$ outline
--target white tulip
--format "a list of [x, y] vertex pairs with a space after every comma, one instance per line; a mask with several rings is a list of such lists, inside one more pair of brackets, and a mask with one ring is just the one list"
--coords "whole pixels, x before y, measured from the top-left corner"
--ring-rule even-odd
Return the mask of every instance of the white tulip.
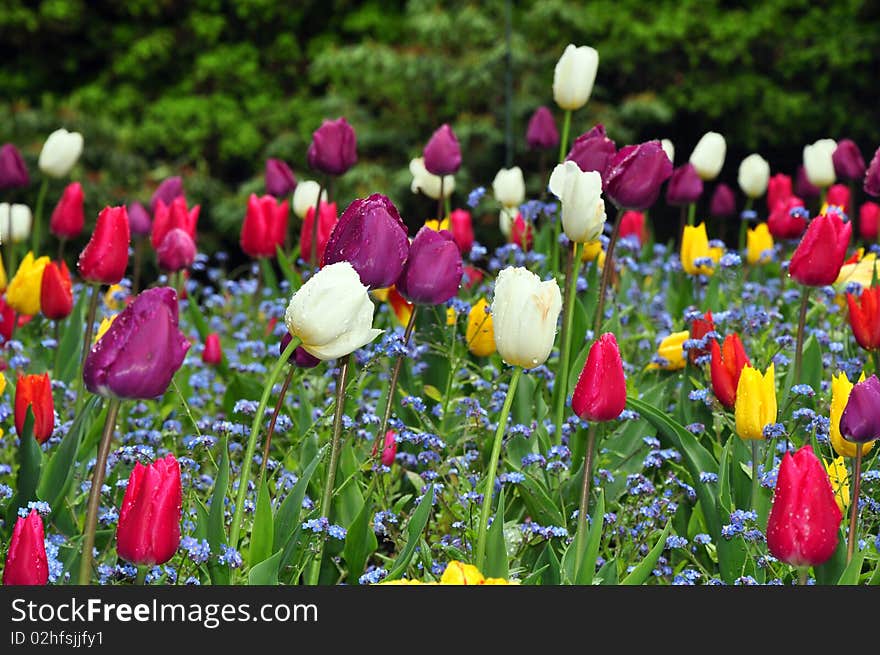
[[590, 98], [597, 72], [599, 58], [598, 53], [594, 48], [587, 46], [576, 47], [572, 44], [568, 44], [564, 52], [558, 61], [554, 69], [553, 90], [554, 99], [558, 106], [565, 110], [570, 111], [576, 110], [584, 106]]
[[[441, 188], [441, 177], [431, 173], [425, 168], [423, 156], [410, 161], [409, 168], [413, 178], [411, 185], [411, 191], [414, 193], [421, 193], [435, 200], [440, 198]], [[454, 175], [447, 175], [443, 177], [442, 189], [443, 197], [449, 197], [453, 192], [455, 188], [455, 179]]]
[[61, 178], [67, 176], [81, 155], [84, 143], [82, 134], [75, 132], [68, 132], [65, 128], [60, 128], [49, 135], [44, 144], [38, 159], [38, 166], [45, 175], [56, 178]]
[[499, 215], [499, 228], [503, 236], [508, 240], [510, 239], [513, 225], [515, 221], [517, 213], [518, 213], [516, 208], [511, 208], [503, 207]]
[[519, 166], [508, 169], [503, 168], [498, 171], [493, 181], [493, 192], [496, 199], [499, 202], [505, 207], [517, 207], [523, 203], [525, 199], [525, 185], [522, 171]]
[[560, 199], [562, 208], [562, 224], [565, 235], [573, 242], [584, 243], [596, 240], [602, 232], [606, 220], [605, 205], [601, 196], [602, 190], [602, 177], [597, 171], [583, 172], [575, 162], [567, 161], [554, 167], [549, 182], [549, 190]]
[[[292, 201], [294, 213], [300, 218], [304, 220], [309, 209], [314, 209], [317, 203], [320, 186], [318, 182], [311, 180], [306, 180], [298, 183], [293, 194]], [[321, 202], [327, 202], [327, 191], [322, 189], [321, 192]]]
[[358, 274], [349, 262], [341, 261], [322, 268], [305, 283], [292, 297], [285, 314], [285, 324], [292, 335], [301, 339], [303, 348], [312, 355], [322, 360], [335, 359], [351, 353], [375, 339], [383, 330], [372, 329], [374, 306], [369, 297], [367, 287], [362, 284]]
[[689, 160], [703, 181], [712, 180], [717, 177], [723, 166], [726, 154], [726, 143], [724, 137], [716, 132], [707, 132], [699, 141], [690, 156]]
[[19, 243], [27, 240], [31, 233], [33, 217], [30, 209], [27, 205], [21, 204], [10, 204], [5, 202], [0, 204], [0, 244], [5, 243], [10, 239], [14, 243]]
[[807, 178], [811, 184], [820, 188], [830, 187], [836, 180], [836, 175], [833, 163], [832, 157], [837, 145], [833, 139], [821, 139], [810, 145], [805, 146], [803, 152], [803, 162]]
[[560, 289], [555, 279], [543, 281], [535, 274], [523, 267], [509, 267], [502, 270], [496, 278], [491, 309], [496, 347], [503, 360], [509, 364], [526, 368], [533, 368], [543, 364], [551, 352], [555, 338], [557, 321], [562, 305]]
[[770, 173], [770, 165], [760, 154], [754, 153], [745, 158], [741, 163], [738, 172], [738, 183], [743, 192], [750, 198], [757, 198], [763, 195], [767, 189]]
[[674, 163], [675, 148], [672, 141], [668, 139], [661, 139], [661, 146], [671, 162]]

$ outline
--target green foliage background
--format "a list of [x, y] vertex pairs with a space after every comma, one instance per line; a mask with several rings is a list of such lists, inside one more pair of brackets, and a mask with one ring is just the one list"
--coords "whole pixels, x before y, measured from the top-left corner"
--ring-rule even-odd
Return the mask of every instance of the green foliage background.
[[[200, 235], [235, 242], [249, 191], [261, 192], [263, 159], [274, 155], [290, 162], [299, 178], [311, 177], [304, 159], [311, 133], [324, 117], [346, 116], [357, 130], [360, 163], [339, 181], [334, 191], [343, 208], [352, 198], [378, 190], [388, 193], [414, 226], [433, 210], [430, 201], [410, 194], [408, 164], [440, 122], [452, 123], [465, 152], [465, 165], [457, 180], [457, 205], [475, 184], [488, 185], [505, 159], [505, 73], [507, 68], [504, 0], [469, 1], [213, 0], [4, 0], [0, 9], [0, 39], [5, 53], [0, 64], [0, 139], [22, 146], [33, 172], [44, 135], [61, 125], [84, 132], [87, 147], [76, 176], [86, 180], [90, 217], [104, 204], [148, 196], [159, 181], [168, 174], [185, 174], [188, 197], [203, 204]], [[667, 136], [675, 142], [680, 163], [706, 129], [718, 130], [728, 137], [729, 155], [722, 177], [734, 184], [740, 158], [755, 149], [768, 157], [774, 170], [793, 172], [805, 143], [825, 136], [854, 138], [868, 159], [880, 141], [876, 97], [876, 78], [880, 48], [880, 3], [865, 1], [768, 0], [744, 3], [715, 0], [599, 0], [578, 3], [561, 0], [513, 1], [511, 41], [513, 161], [532, 173], [532, 189], [540, 188], [538, 154], [525, 151], [524, 128], [535, 106], [552, 103], [552, 68], [567, 43], [590, 44], [601, 53], [597, 84], [588, 107], [575, 114], [573, 137], [602, 120], [617, 143]], [[34, 187], [22, 199], [33, 202]]]

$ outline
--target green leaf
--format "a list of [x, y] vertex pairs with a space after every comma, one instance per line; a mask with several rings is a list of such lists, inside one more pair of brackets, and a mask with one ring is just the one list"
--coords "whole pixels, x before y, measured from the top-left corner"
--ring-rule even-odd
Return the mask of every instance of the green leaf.
[[592, 585], [601, 541], [605, 510], [605, 499], [604, 490], [600, 489], [595, 508], [591, 518], [591, 524], [580, 569], [576, 572], [575, 583], [579, 585]]
[[487, 548], [485, 564], [481, 572], [487, 577], [507, 579], [509, 575], [508, 558], [504, 536], [504, 515], [505, 511], [504, 498], [504, 491], [503, 487], [499, 497], [496, 514], [487, 534]]
[[272, 507], [268, 489], [268, 485], [264, 479], [260, 486], [255, 512], [253, 525], [251, 533], [248, 564], [252, 567], [269, 557], [272, 552], [274, 537], [273, 531], [274, 529]]
[[434, 493], [432, 484], [428, 488], [418, 506], [410, 517], [407, 527], [407, 541], [399, 556], [395, 560], [386, 579], [391, 580], [397, 579], [405, 572], [422, 532], [427, 524], [430, 517]]
[[270, 261], [267, 257], [259, 257], [259, 263], [264, 283], [266, 287], [274, 291], [278, 291], [278, 284], [277, 277]]
[[279, 267], [283, 275], [290, 285], [292, 291], [296, 291], [301, 286], [302, 282], [300, 277], [291, 263], [292, 258], [294, 262], [297, 257], [288, 258], [280, 246], [276, 244], [276, 254]]
[[[218, 469], [212, 494], [207, 526], [207, 539], [212, 552], [216, 554], [221, 552], [221, 546], [228, 543], [224, 524], [225, 500], [228, 489], [229, 473], [228, 437], [224, 436], [220, 444], [220, 459], [217, 465]], [[209, 564], [210, 575], [213, 584], [229, 584], [229, 568], [218, 563], [212, 558]]]
[[665, 547], [666, 540], [673, 527], [669, 521], [656, 543], [647, 555], [619, 584], [630, 586], [643, 584], [649, 577]]
[[281, 560], [282, 552], [279, 550], [249, 570], [248, 583], [251, 586], [264, 586], [269, 585], [273, 586], [278, 584], [278, 574]]
[[369, 557], [379, 546], [371, 524], [372, 506], [370, 502], [364, 502], [353, 522], [348, 526], [343, 551], [343, 557], [348, 567], [348, 580], [350, 584], [355, 584], [363, 571]]
[[325, 454], [328, 446], [324, 446], [317, 453], [302, 473], [291, 491], [277, 509], [274, 524], [274, 549], [285, 547], [298, 524], [303, 502], [311, 477]]
[[443, 397], [441, 392], [435, 386], [427, 384], [423, 386], [423, 391], [426, 396], [436, 402], [441, 403], [443, 402]]
[[612, 558], [603, 565], [596, 574], [596, 578], [600, 579], [602, 585], [611, 585], [615, 586], [619, 584], [619, 580], [616, 560]]
[[69, 384], [78, 371], [82, 350], [83, 328], [85, 321], [86, 307], [91, 290], [84, 287], [70, 315], [65, 323], [64, 331], [58, 345], [57, 359], [58, 367], [53, 371], [55, 379]]
[[529, 474], [525, 474], [525, 479], [518, 485], [520, 489], [519, 495], [533, 519], [541, 525], [565, 525], [566, 523], [559, 508], [549, 495], [542, 484]]
[[18, 460], [19, 466], [16, 482], [17, 493], [15, 510], [30, 501], [37, 500], [37, 488], [40, 481], [43, 456], [41, 446], [33, 436], [34, 416], [32, 409], [28, 406], [23, 431], [19, 438]]
[[837, 582], [838, 585], [858, 585], [863, 562], [867, 553], [867, 549], [863, 550], [856, 549], [852, 559], [843, 572]]

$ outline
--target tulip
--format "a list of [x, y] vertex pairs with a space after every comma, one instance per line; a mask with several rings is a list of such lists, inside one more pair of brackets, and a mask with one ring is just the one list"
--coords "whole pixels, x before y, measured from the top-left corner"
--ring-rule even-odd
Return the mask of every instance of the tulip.
[[24, 429], [28, 408], [32, 411], [34, 416], [33, 433], [34, 438], [41, 444], [50, 438], [54, 430], [54, 403], [52, 394], [51, 383], [48, 373], [40, 374], [18, 375], [15, 393], [14, 414], [16, 431], [20, 438], [24, 436]]
[[868, 194], [875, 197], [880, 196], [880, 147], [878, 147], [867, 169], [863, 186], [864, 191]]
[[150, 204], [150, 211], [155, 212], [159, 202], [163, 202], [167, 207], [171, 205], [176, 198], [184, 196], [184, 192], [182, 180], [181, 176], [172, 176], [163, 180], [158, 186], [151, 197]]
[[548, 357], [555, 339], [557, 319], [561, 310], [562, 300], [560, 290], [555, 279], [543, 281], [535, 274], [522, 267], [507, 267], [497, 275], [491, 309], [496, 348], [504, 361], [508, 364], [525, 368], [532, 368], [542, 365]]
[[82, 232], [84, 225], [84, 196], [81, 184], [77, 182], [73, 182], [66, 187], [61, 198], [52, 213], [50, 221], [50, 230], [52, 234], [61, 239], [74, 239]]
[[119, 314], [115, 314], [108, 317], [103, 317], [95, 334], [92, 340], [92, 344], [96, 343], [104, 336], [111, 326]]
[[597, 73], [599, 54], [594, 48], [587, 46], [576, 47], [572, 44], [568, 44], [554, 69], [553, 90], [554, 99], [558, 106], [567, 111], [574, 111], [584, 106], [590, 97]]
[[202, 354], [202, 359], [203, 363], [213, 366], [219, 365], [223, 359], [222, 347], [219, 336], [215, 331], [208, 334], [205, 338], [204, 348]]
[[800, 197], [806, 199], [820, 198], [821, 190], [811, 183], [807, 177], [806, 168], [801, 164], [798, 168], [795, 185], [795, 194]]
[[634, 237], [638, 240], [639, 244], [646, 243], [645, 216], [643, 212], [635, 210], [628, 210], [623, 213], [619, 230], [619, 238]]
[[[381, 462], [384, 466], [389, 467], [394, 463], [397, 450], [397, 443], [394, 431], [392, 430], [386, 430], [384, 445], [381, 456]], [[375, 444], [371, 455], [375, 456], [378, 453]]]
[[672, 333], [662, 339], [658, 347], [656, 358], [660, 360], [652, 362], [647, 366], [648, 370], [664, 369], [669, 371], [678, 370], [684, 368], [686, 364], [686, 359], [684, 354], [683, 343], [691, 336], [688, 330]]
[[461, 165], [461, 150], [456, 136], [448, 124], [444, 124], [434, 132], [423, 150], [423, 157], [426, 170], [433, 175], [440, 176], [455, 174]]
[[444, 230], [438, 232], [424, 226], [417, 234], [409, 249], [409, 254], [401, 274], [396, 283], [397, 288], [403, 296], [413, 303], [433, 305], [444, 303], [457, 294], [462, 276], [462, 263], [461, 254], [450, 232]]
[[275, 257], [277, 248], [283, 246], [287, 232], [289, 204], [287, 199], [279, 203], [273, 196], [267, 195], [258, 198], [255, 194], [250, 194], [245, 218], [242, 227], [240, 237], [240, 246], [245, 253], [254, 258], [267, 257]]
[[309, 209], [313, 210], [318, 203], [318, 194], [321, 193], [321, 204], [326, 203], [327, 199], [327, 195], [326, 190], [322, 190], [318, 182], [311, 180], [306, 180], [298, 183], [293, 193], [292, 201], [294, 213], [301, 219], [305, 220]]
[[10, 306], [6, 300], [0, 297], [0, 336], [2, 336], [2, 343], [4, 344], [11, 340], [16, 324], [15, 310]]
[[830, 213], [815, 218], [809, 225], [799, 245], [793, 254], [789, 267], [789, 275], [803, 285], [820, 287], [832, 284], [838, 276], [844, 261], [852, 230], [852, 223], [844, 223], [838, 214]]
[[73, 303], [72, 283], [68, 268], [63, 259], [59, 263], [51, 262], [46, 264], [42, 277], [40, 292], [40, 309], [46, 318], [57, 321], [62, 320], [72, 313]]
[[761, 223], [752, 229], [748, 229], [747, 236], [747, 260], [749, 264], [754, 265], [760, 263], [765, 263], [771, 260], [774, 244], [772, 235], [766, 223]]
[[792, 195], [779, 201], [771, 212], [767, 221], [768, 229], [773, 237], [781, 239], [795, 239], [801, 236], [807, 227], [807, 221], [805, 217], [804, 203], [799, 197]]
[[880, 285], [864, 289], [858, 298], [849, 292], [846, 296], [849, 309], [849, 321], [857, 343], [866, 350], [873, 351], [880, 349]]
[[344, 117], [334, 120], [324, 120], [319, 128], [313, 134], [312, 140], [307, 152], [308, 163], [311, 168], [329, 175], [342, 175], [352, 167], [357, 162], [356, 137], [354, 130]]
[[[830, 423], [830, 439], [832, 446], [837, 454], [842, 457], [854, 458], [858, 453], [859, 447], [863, 456], [869, 453], [875, 443], [871, 441], [859, 445], [845, 439], [841, 433], [840, 426], [843, 413], [846, 407], [852, 390], [854, 386], [847, 378], [845, 374], [841, 372], [836, 376], [832, 376], [831, 384]], [[864, 381], [864, 372], [858, 382]]]
[[534, 239], [534, 229], [531, 222], [525, 220], [521, 213], [517, 213], [516, 217], [511, 227], [511, 242], [520, 247], [523, 252], [528, 252], [532, 250]]
[[286, 162], [282, 160], [273, 158], [269, 158], [266, 162], [265, 169], [265, 187], [268, 195], [274, 196], [277, 198], [283, 198], [293, 193], [297, 185], [295, 177], [293, 172]]
[[449, 218], [449, 228], [460, 251], [464, 255], [470, 253], [475, 239], [471, 215], [468, 211], [461, 209], [456, 209], [451, 212]]
[[510, 240], [512, 232], [513, 224], [517, 216], [519, 216], [519, 212], [514, 208], [509, 208], [503, 207], [499, 214], [499, 230], [506, 239]]
[[727, 217], [736, 213], [736, 199], [733, 191], [727, 184], [721, 183], [715, 187], [710, 203], [710, 215], [717, 217]]
[[690, 163], [686, 163], [673, 171], [668, 184], [666, 192], [666, 202], [671, 205], [678, 206], [685, 206], [696, 202], [702, 194], [704, 185], [694, 166]]
[[703, 135], [690, 155], [689, 161], [695, 168], [701, 179], [708, 181], [716, 178], [722, 169], [726, 155], [726, 141], [720, 133], [710, 131]]
[[[713, 317], [711, 311], [707, 311], [702, 317], [697, 318], [692, 321], [689, 333], [690, 340], [695, 341], [701, 341], [705, 342], [706, 335], [715, 331], [715, 327]], [[710, 354], [710, 350], [708, 345], [701, 347], [692, 347], [688, 349], [688, 358], [691, 364], [696, 364], [699, 358]]]
[[661, 139], [661, 146], [668, 157], [671, 163], [674, 163], [675, 148], [673, 142], [668, 139]]
[[434, 175], [428, 172], [424, 165], [424, 160], [422, 157], [411, 160], [409, 167], [411, 173], [413, 177], [411, 184], [411, 191], [414, 193], [422, 193], [435, 200], [448, 197], [452, 194], [455, 188], [455, 176], [449, 175], [442, 177]]
[[764, 375], [747, 363], [741, 370], [736, 389], [735, 400], [735, 420], [737, 433], [742, 439], [751, 440], [762, 440], [765, 426], [776, 422], [777, 414], [777, 405], [775, 381], [775, 366], [771, 363]]
[[180, 541], [180, 523], [182, 512], [182, 489], [179, 465], [173, 454], [168, 455], [146, 466], [138, 462], [130, 475], [120, 511], [117, 529], [117, 552], [122, 559], [137, 565], [160, 565], [170, 560], [177, 551]]
[[862, 444], [880, 439], [880, 380], [875, 373], [869, 378], [854, 385], [851, 391], [845, 408], [840, 419], [839, 429], [841, 434], [846, 441]]
[[836, 175], [840, 178], [847, 180], [860, 180], [865, 175], [866, 167], [863, 157], [856, 144], [850, 139], [843, 139], [837, 143], [836, 147], [832, 154], [832, 161]]
[[510, 208], [515, 208], [522, 204], [525, 198], [525, 185], [522, 171], [519, 166], [508, 169], [503, 168], [498, 171], [492, 183], [494, 195], [496, 199], [503, 207]]
[[848, 477], [848, 471], [843, 457], [838, 457], [833, 460], [824, 464], [835, 497], [835, 501], [842, 514], [850, 503], [850, 497]]
[[851, 195], [848, 186], [841, 184], [833, 184], [828, 190], [826, 197], [826, 204], [829, 206], [835, 206], [839, 207], [849, 216], [851, 204], [850, 206]]
[[28, 171], [20, 152], [12, 143], [6, 143], [0, 149], [0, 189], [20, 188], [27, 187], [30, 181]]
[[771, 213], [780, 201], [786, 200], [793, 195], [792, 186], [792, 180], [790, 176], [780, 173], [778, 173], [769, 178], [767, 189], [767, 208]]
[[[288, 361], [292, 362], [296, 367], [306, 369], [313, 368], [320, 364], [322, 360], [308, 353], [301, 345], [296, 347], [293, 353], [290, 357]], [[286, 332], [279, 344], [279, 356], [283, 356], [284, 352], [292, 339], [292, 335], [288, 332]]]
[[713, 261], [716, 265], [723, 253], [721, 248], [714, 247], [710, 248], [705, 223], [701, 223], [696, 226], [685, 225], [680, 252], [680, 261], [685, 272], [690, 275], [712, 275], [714, 271]]
[[395, 317], [400, 325], [404, 326], [408, 325], [414, 309], [415, 305], [406, 300], [400, 293], [394, 285], [385, 289], [378, 289], [370, 293], [375, 299], [387, 302], [391, 308]]
[[197, 204], [188, 210], [186, 200], [182, 195], [172, 201], [170, 205], [166, 205], [161, 199], [157, 201], [153, 221], [151, 233], [151, 243], [154, 249], [158, 249], [169, 232], [173, 229], [178, 228], [184, 230], [194, 242], [196, 235], [196, 228], [201, 206]]
[[575, 162], [580, 169], [585, 172], [595, 171], [604, 177], [609, 163], [617, 152], [616, 143], [607, 137], [604, 126], [600, 123], [577, 138], [567, 156], [565, 160]]
[[32, 252], [28, 252], [8, 286], [6, 296], [7, 303], [18, 313], [33, 316], [40, 312], [41, 288], [45, 269], [51, 260], [46, 256], [35, 259]]
[[[327, 242], [337, 222], [337, 203], [320, 203], [317, 239], [317, 261], [320, 261], [324, 254]], [[300, 257], [307, 262], [312, 261], [312, 247], [315, 207], [309, 207], [305, 216], [300, 233]]]
[[714, 339], [711, 343], [711, 379], [713, 392], [723, 406], [729, 409], [735, 409], [738, 385], [744, 367], [752, 365], [746, 354], [741, 340], [738, 334], [734, 333], [726, 336], [721, 347]]
[[753, 153], [745, 158], [741, 163], [738, 172], [738, 184], [746, 196], [750, 198], [757, 198], [764, 194], [768, 187], [770, 172], [770, 168], [768, 162], [757, 153]]
[[174, 228], [166, 233], [157, 251], [157, 261], [161, 270], [172, 273], [187, 269], [194, 263], [197, 252], [196, 246], [192, 238], [184, 229]]
[[10, 241], [14, 243], [19, 243], [27, 240], [30, 235], [33, 221], [31, 210], [27, 205], [21, 204], [10, 204], [5, 202], [0, 204], [0, 243], [6, 243]]
[[551, 149], [557, 147], [560, 139], [553, 115], [549, 108], [545, 106], [540, 106], [534, 112], [529, 121], [527, 128], [526, 140], [530, 149]]
[[354, 200], [346, 209], [329, 237], [322, 262], [326, 265], [344, 261], [349, 261], [359, 275], [363, 284], [372, 289], [391, 286], [400, 277], [409, 249], [407, 229], [396, 208], [385, 195], [373, 194], [367, 198]]
[[793, 454], [786, 452], [780, 466], [766, 533], [769, 552], [776, 558], [796, 567], [817, 566], [829, 559], [837, 548], [839, 528], [842, 517], [827, 474], [822, 464], [814, 454], [811, 446], [806, 445]]
[[554, 167], [549, 182], [549, 190], [560, 199], [562, 206], [562, 225], [565, 233], [571, 242], [582, 243], [597, 240], [602, 232], [606, 218], [604, 201], [601, 196], [602, 190], [602, 181], [600, 173], [596, 171], [584, 172], [574, 161], [567, 161]]
[[45, 175], [55, 178], [61, 178], [66, 176], [76, 163], [82, 152], [84, 143], [82, 134], [75, 132], [69, 132], [63, 127], [50, 134], [44, 144], [38, 159], [38, 166]]
[[131, 235], [142, 236], [150, 235], [152, 231], [152, 219], [149, 213], [141, 203], [136, 201], [127, 206], [127, 212], [129, 223], [129, 230]]
[[803, 163], [807, 179], [812, 185], [821, 188], [826, 188], [832, 185], [836, 179], [835, 169], [832, 158], [837, 145], [833, 139], [821, 139], [812, 144], [805, 146], [803, 152]]
[[83, 379], [89, 391], [106, 397], [144, 399], [152, 399], [164, 394], [174, 374], [180, 367], [190, 344], [178, 327], [178, 302], [174, 290], [168, 287], [154, 287], [140, 293], [116, 318], [106, 333], [87, 354], [83, 372]]
[[99, 214], [95, 229], [90, 240], [79, 256], [77, 267], [84, 281], [110, 285], [119, 283], [124, 276], [128, 261], [128, 251], [130, 243], [129, 225], [126, 206], [106, 207]]
[[469, 351], [477, 357], [488, 357], [496, 351], [493, 322], [488, 303], [483, 297], [470, 308], [466, 330], [466, 341]]
[[3, 263], [2, 254], [0, 254], [0, 294], [2, 294], [6, 289], [8, 285], [8, 281], [5, 266]]
[[619, 207], [645, 210], [657, 200], [661, 185], [672, 175], [672, 164], [657, 140], [624, 147], [610, 161], [604, 177], [606, 195], [612, 199]]
[[858, 224], [860, 236], [864, 241], [876, 241], [878, 238], [878, 226], [880, 226], [880, 205], [870, 201], [867, 201], [861, 205], [859, 212], [859, 219]]
[[3, 585], [45, 585], [48, 581], [48, 562], [45, 547], [43, 521], [35, 508], [31, 510], [27, 517], [17, 517], [6, 558], [3, 574]]
[[481, 270], [472, 266], [467, 265], [463, 267], [463, 285], [465, 289], [470, 289], [480, 284], [484, 276]]
[[586, 361], [577, 381], [572, 398], [572, 408], [577, 416], [586, 421], [609, 421], [617, 418], [624, 409], [626, 402], [626, 382], [619, 350], [615, 336], [611, 333], [604, 333], [592, 344]]

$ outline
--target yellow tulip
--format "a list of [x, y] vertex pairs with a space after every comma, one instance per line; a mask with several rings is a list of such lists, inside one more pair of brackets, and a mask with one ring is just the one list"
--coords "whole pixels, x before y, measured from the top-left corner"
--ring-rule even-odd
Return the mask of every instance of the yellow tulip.
[[447, 566], [440, 580], [440, 584], [453, 585], [478, 585], [484, 583], [484, 577], [478, 569], [474, 565], [466, 564], [456, 560], [452, 560]]
[[0, 396], [4, 392], [7, 384], [7, 382], [5, 378], [1, 372], [0, 375]]
[[457, 315], [453, 307], [448, 307], [446, 314], [446, 325], [451, 326], [455, 325], [457, 319]]
[[[838, 376], [832, 376], [831, 386], [830, 427], [830, 440], [833, 448], [838, 455], [844, 457], [854, 458], [857, 453], [857, 444], [843, 438], [840, 432], [840, 420], [847, 403], [854, 384], [849, 381], [845, 373], [841, 372]], [[870, 452], [875, 442], [871, 441], [861, 445], [863, 456]], [[863, 382], [865, 378], [864, 371], [857, 382]]]
[[830, 462], [825, 462], [825, 466], [830, 480], [837, 504], [842, 514], [845, 514], [846, 508], [849, 504], [850, 500], [850, 495], [847, 468], [843, 457], [838, 457]]
[[430, 219], [426, 220], [424, 226], [434, 231], [449, 230], [449, 218], [445, 218], [439, 221], [435, 219]]
[[93, 339], [93, 343], [97, 343], [100, 339], [107, 331], [110, 327], [116, 318], [118, 314], [113, 314], [109, 318], [105, 317], [103, 318]]
[[680, 253], [681, 264], [685, 272], [690, 275], [695, 275], [699, 274], [710, 275], [714, 273], [714, 267], [705, 264], [697, 265], [697, 261], [703, 259], [711, 259], [716, 265], [723, 254], [723, 249], [718, 247], [710, 248], [705, 223], [701, 223], [696, 226], [685, 226]]
[[482, 298], [473, 305], [469, 313], [466, 331], [466, 339], [468, 348], [473, 355], [480, 357], [486, 357], [496, 352], [493, 323], [491, 314], [487, 313], [488, 302]]
[[749, 229], [747, 233], [747, 260], [749, 264], [767, 263], [771, 258], [771, 254], [774, 244], [772, 236], [766, 223], [760, 223], [753, 229]]
[[600, 240], [596, 240], [582, 244], [581, 261], [586, 262], [597, 261], [597, 265], [600, 269], [604, 267], [605, 253]]
[[[874, 277], [874, 269], [878, 259], [874, 253], [870, 253], [861, 258], [861, 255], [856, 263], [846, 264], [842, 266], [837, 279], [834, 284], [840, 290], [850, 283], [855, 282], [865, 288], [872, 286], [872, 281]], [[877, 265], [878, 277], [880, 277], [880, 265]]]
[[8, 284], [8, 280], [6, 272], [4, 263], [2, 258], [2, 254], [0, 254], [0, 294], [6, 290]]
[[685, 367], [686, 363], [686, 357], [682, 346], [685, 341], [691, 337], [688, 330], [670, 334], [662, 340], [658, 348], [657, 353], [666, 363], [661, 365], [652, 361], [647, 367], [648, 370], [664, 369], [665, 370], [678, 370]]
[[747, 365], [743, 369], [737, 387], [735, 406], [735, 420], [737, 434], [743, 439], [751, 439], [756, 440], [763, 439], [763, 431], [765, 426], [776, 422], [777, 416], [777, 405], [775, 381], [775, 367], [772, 363], [763, 376], [758, 370]]
[[104, 296], [103, 300], [106, 307], [112, 311], [120, 311], [124, 306], [124, 298], [128, 291], [126, 288], [119, 284], [115, 284], [110, 286]]
[[44, 256], [35, 260], [33, 253], [28, 252], [10, 283], [7, 290], [7, 302], [16, 312], [27, 315], [36, 315], [40, 310], [41, 287], [43, 274], [46, 266], [50, 260], [48, 256]]

